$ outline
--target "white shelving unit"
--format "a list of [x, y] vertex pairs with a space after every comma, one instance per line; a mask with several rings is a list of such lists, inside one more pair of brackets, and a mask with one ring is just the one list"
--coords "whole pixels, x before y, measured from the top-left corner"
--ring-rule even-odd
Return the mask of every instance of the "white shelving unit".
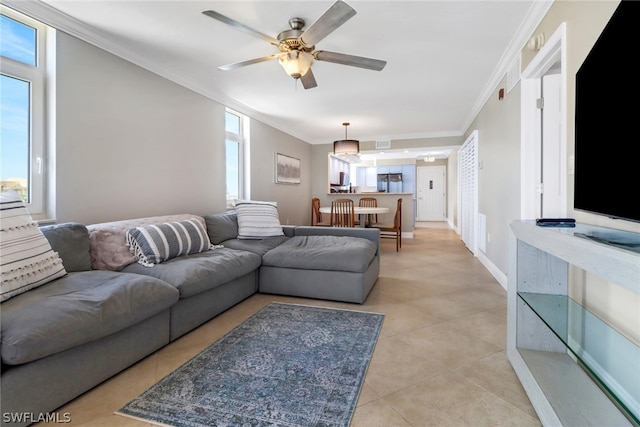
[[640, 235], [626, 232], [579, 224], [574, 228], [537, 227], [533, 221], [515, 221], [511, 226], [509, 283], [508, 288], [508, 328], [507, 351], [509, 359], [544, 426], [631, 426], [640, 424], [640, 348], [573, 300], [567, 296], [569, 269], [572, 265], [601, 277], [607, 281], [640, 294], [640, 253], [628, 249], [640, 244]]

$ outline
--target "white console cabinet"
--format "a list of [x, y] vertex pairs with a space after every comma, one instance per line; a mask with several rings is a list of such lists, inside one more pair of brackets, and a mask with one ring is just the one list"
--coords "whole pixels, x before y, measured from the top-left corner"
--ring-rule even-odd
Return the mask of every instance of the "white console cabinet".
[[640, 255], [637, 251], [640, 238], [638, 234], [579, 224], [574, 228], [539, 227], [532, 221], [517, 221], [511, 224], [509, 281], [508, 288], [508, 329], [507, 356], [544, 426], [631, 426], [640, 424], [640, 348], [635, 344], [568, 296], [570, 266], [577, 267], [636, 294], [640, 293]]

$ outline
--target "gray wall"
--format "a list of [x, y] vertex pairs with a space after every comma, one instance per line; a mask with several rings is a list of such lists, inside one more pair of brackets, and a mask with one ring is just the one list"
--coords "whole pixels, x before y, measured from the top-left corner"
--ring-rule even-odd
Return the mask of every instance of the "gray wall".
[[[575, 75], [619, 3], [618, 1], [581, 1], [577, 2], [567, 1], [556, 1], [536, 30], [535, 35], [542, 32], [549, 36], [555, 31], [562, 22], [566, 22], [567, 28], [567, 119], [566, 139], [567, 143], [567, 158], [574, 154]], [[633, 224], [627, 221], [612, 220], [603, 216], [573, 211], [574, 178], [571, 173], [567, 177], [567, 207], [568, 215], [574, 217], [581, 222], [619, 229], [640, 232], [640, 224]], [[531, 52], [523, 50], [522, 63], [523, 69], [530, 63], [533, 57]], [[621, 75], [624, 80], [626, 75], [625, 70], [621, 70]], [[617, 90], [624, 90], [624, 85], [621, 85]]]
[[[465, 133], [466, 137], [474, 130], [478, 130], [478, 154], [482, 167], [479, 171], [479, 212], [486, 215], [486, 230], [490, 237], [486, 244], [486, 258], [506, 275], [508, 271], [508, 242], [509, 224], [520, 216], [520, 139], [521, 89], [519, 84], [499, 102], [498, 90], [506, 85], [501, 81]], [[533, 34], [544, 33], [548, 39], [563, 21], [567, 23], [567, 119], [567, 158], [574, 152], [575, 74], [617, 6], [617, 1], [585, 2], [556, 1]], [[573, 211], [573, 175], [568, 175], [567, 200], [568, 214], [581, 222], [638, 231], [640, 227], [623, 222], [610, 220], [603, 217]], [[535, 54], [522, 47], [522, 70], [530, 63]]]
[[[58, 38], [56, 128], [56, 163], [50, 166], [57, 179], [55, 201], [58, 221], [77, 221], [85, 223], [181, 212], [204, 213], [224, 211], [224, 106], [110, 54], [60, 32]], [[496, 96], [502, 81], [464, 134], [478, 130], [479, 158], [483, 166], [479, 171], [479, 211], [487, 216], [487, 259], [505, 274], [508, 270], [507, 238], [509, 222], [519, 217], [520, 195], [520, 88], [519, 84], [500, 102]], [[282, 223], [309, 224], [310, 200], [315, 195], [326, 201], [328, 170], [327, 156], [332, 144], [311, 145], [254, 120], [251, 132], [251, 198], [278, 201]], [[567, 22], [567, 124], [568, 155], [573, 153], [574, 75], [617, 5], [617, 2], [560, 2], [555, 2], [535, 33], [543, 32], [549, 37], [562, 22]], [[302, 167], [301, 185], [274, 184], [274, 157], [277, 152], [300, 158]], [[456, 228], [457, 157], [453, 154], [448, 163], [448, 220]], [[580, 221], [621, 228], [600, 217], [575, 214]], [[569, 175], [567, 205], [572, 205], [573, 181]], [[523, 49], [523, 69], [534, 55]], [[422, 145], [429, 141], [410, 141]]]
[[[75, 221], [87, 224], [122, 219], [178, 213], [204, 214], [224, 211], [225, 204], [224, 106], [67, 34], [58, 31], [57, 44], [57, 95], [55, 129], [55, 163], [49, 167], [56, 180], [53, 202], [58, 222]], [[277, 200], [282, 223], [308, 223], [308, 207], [300, 205], [300, 200], [310, 200], [310, 145], [256, 121], [252, 121], [252, 197], [261, 200]], [[301, 158], [303, 174], [301, 185], [275, 185], [273, 177], [275, 151]]]
[[[468, 132], [478, 129], [478, 212], [486, 216], [486, 255], [505, 275], [508, 271], [508, 225], [514, 220], [520, 218], [520, 89], [518, 84], [503, 100], [498, 100], [498, 91], [496, 87], [495, 95], [489, 99], [471, 125]], [[505, 87], [503, 82], [499, 87]]]
[[[310, 223], [312, 163], [311, 158], [311, 145], [260, 122], [251, 120], [251, 164], [250, 195], [252, 199], [261, 200], [277, 201], [281, 224], [307, 225]], [[300, 159], [301, 163], [301, 184], [275, 184], [275, 157], [277, 153]]]

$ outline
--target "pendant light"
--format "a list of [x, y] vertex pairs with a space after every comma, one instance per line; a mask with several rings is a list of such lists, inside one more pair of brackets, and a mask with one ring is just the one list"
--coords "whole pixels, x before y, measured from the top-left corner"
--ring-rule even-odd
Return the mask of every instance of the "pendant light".
[[347, 134], [347, 128], [351, 123], [346, 122], [342, 125], [345, 126], [345, 138], [342, 140], [337, 140], [333, 142], [334, 152], [335, 155], [359, 155], [359, 140], [348, 139]]

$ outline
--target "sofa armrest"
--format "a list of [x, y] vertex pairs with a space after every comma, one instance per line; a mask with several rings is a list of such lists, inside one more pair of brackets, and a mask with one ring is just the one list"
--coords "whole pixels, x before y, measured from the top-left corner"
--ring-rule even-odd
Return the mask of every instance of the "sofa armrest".
[[326, 227], [304, 226], [297, 226], [295, 229], [295, 235], [298, 236], [321, 235], [346, 236], [358, 237], [368, 239], [376, 244], [377, 251], [379, 251], [380, 243], [380, 232], [378, 228], [340, 227]]
[[298, 226], [292, 225], [282, 225], [282, 228], [285, 236], [290, 237], [296, 236], [295, 235], [295, 231], [297, 227]]

